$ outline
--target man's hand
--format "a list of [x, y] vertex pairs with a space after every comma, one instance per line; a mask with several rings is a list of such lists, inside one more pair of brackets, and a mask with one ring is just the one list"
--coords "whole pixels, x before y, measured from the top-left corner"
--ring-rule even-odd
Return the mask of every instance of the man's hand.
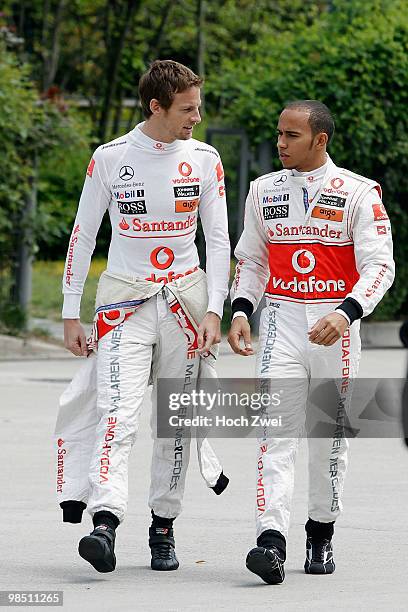
[[77, 356], [88, 356], [88, 352], [85, 333], [79, 319], [64, 319], [64, 346], [72, 353]]
[[336, 312], [332, 312], [318, 320], [310, 331], [308, 332], [310, 341], [318, 345], [331, 346], [341, 338], [349, 325], [345, 317]]
[[[231, 347], [234, 352], [243, 356], [248, 356], [254, 353], [251, 343], [251, 334], [249, 322], [244, 316], [236, 316], [232, 322], [228, 337], [228, 341]], [[244, 348], [240, 348], [240, 340], [242, 336], [244, 343]]]
[[219, 316], [212, 312], [207, 312], [200, 325], [198, 331], [198, 354], [204, 354], [208, 352], [213, 344], [219, 343], [221, 340], [221, 329], [220, 325], [221, 321]]

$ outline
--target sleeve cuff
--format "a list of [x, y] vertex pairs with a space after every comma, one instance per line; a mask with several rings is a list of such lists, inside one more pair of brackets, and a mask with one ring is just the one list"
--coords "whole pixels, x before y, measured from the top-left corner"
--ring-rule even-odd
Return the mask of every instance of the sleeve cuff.
[[74, 294], [64, 294], [64, 300], [62, 312], [62, 319], [80, 319], [80, 307], [81, 299], [82, 295]]
[[232, 320], [240, 316], [246, 318], [244, 319], [248, 320], [248, 317], [246, 313], [242, 311], [237, 311], [233, 313]]
[[207, 312], [212, 312], [216, 314], [222, 319], [223, 313], [223, 307], [225, 299], [223, 294], [221, 297], [216, 295], [209, 298], [207, 310]]
[[215, 485], [216, 486], [211, 487], [216, 494], [216, 495], [220, 495], [226, 488], [227, 487], [229, 482], [229, 478], [222, 472], [221, 473]]
[[350, 325], [356, 320], [361, 318], [363, 315], [363, 310], [359, 302], [353, 298], [347, 297], [336, 309], [340, 310], [347, 315], [350, 321]]
[[248, 319], [252, 314], [254, 309], [253, 305], [248, 299], [244, 298], [237, 298], [233, 300], [231, 308], [232, 310], [232, 316], [237, 312], [241, 312], [245, 313]]
[[63, 522], [67, 522], [76, 524], [82, 522], [82, 516], [83, 512], [86, 507], [85, 503], [81, 501], [71, 500], [60, 502], [60, 506], [63, 512]]
[[337, 312], [344, 317], [347, 321], [350, 326], [351, 323], [350, 319], [346, 312], [344, 312], [339, 306], [337, 309], [336, 307], [336, 312]]

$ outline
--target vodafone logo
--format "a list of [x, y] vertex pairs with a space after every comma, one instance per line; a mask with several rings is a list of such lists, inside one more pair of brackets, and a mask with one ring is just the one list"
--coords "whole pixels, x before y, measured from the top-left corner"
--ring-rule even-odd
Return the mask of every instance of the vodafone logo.
[[175, 258], [174, 253], [169, 247], [161, 246], [156, 248], [151, 252], [150, 257], [151, 262], [154, 267], [160, 270], [165, 270], [171, 266]]
[[295, 270], [299, 273], [306, 274], [311, 272], [315, 268], [316, 262], [314, 255], [311, 252], [304, 249], [299, 249], [293, 253], [292, 258], [292, 265]]
[[344, 184], [344, 180], [343, 180], [340, 178], [335, 178], [331, 180], [330, 183], [333, 188], [337, 190], [341, 188]]
[[374, 216], [374, 221], [387, 220], [388, 220], [388, 216], [385, 208], [382, 202], [375, 204], [372, 205]]
[[162, 143], [158, 142], [157, 141], [154, 145], [154, 148], [158, 150], [164, 150], [164, 145]]
[[192, 172], [192, 168], [191, 165], [186, 162], [181, 162], [178, 167], [178, 170], [181, 175], [185, 177], [189, 177]]

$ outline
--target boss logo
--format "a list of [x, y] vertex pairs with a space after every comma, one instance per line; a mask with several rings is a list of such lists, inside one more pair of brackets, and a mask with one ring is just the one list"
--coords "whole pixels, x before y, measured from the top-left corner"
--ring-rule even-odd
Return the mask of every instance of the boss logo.
[[131, 214], [147, 214], [147, 212], [145, 200], [138, 201], [118, 201], [119, 210], [120, 214], [124, 215]]
[[263, 209], [263, 216], [265, 220], [268, 220], [280, 218], [287, 218], [289, 215], [289, 205], [285, 204], [286, 205], [270, 206], [265, 206]]

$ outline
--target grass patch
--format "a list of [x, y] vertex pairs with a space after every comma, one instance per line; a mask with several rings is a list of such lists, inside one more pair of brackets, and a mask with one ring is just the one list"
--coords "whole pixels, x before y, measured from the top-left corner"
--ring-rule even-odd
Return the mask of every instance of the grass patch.
[[[36, 261], [33, 266], [32, 297], [30, 309], [30, 317], [51, 319], [57, 321], [61, 320], [61, 315], [63, 298], [62, 293], [62, 278], [64, 267], [64, 261]], [[84, 323], [92, 323], [94, 315], [94, 305], [97, 286], [100, 275], [106, 269], [106, 260], [99, 258], [92, 260], [90, 270], [84, 287], [84, 291], [81, 302], [81, 321]], [[230, 320], [230, 303], [228, 299], [224, 306], [224, 315], [222, 323], [222, 330], [224, 334], [228, 332]], [[232, 260], [231, 265], [231, 278], [233, 278], [234, 268], [234, 263]]]
[[[33, 265], [32, 296], [30, 311], [31, 317], [45, 318], [58, 321], [61, 320], [61, 315], [63, 298], [62, 293], [62, 278], [64, 267], [64, 261], [47, 262], [37, 261]], [[84, 287], [84, 291], [81, 302], [81, 322], [88, 323], [92, 322], [94, 314], [94, 306], [97, 284], [102, 271], [106, 268], [106, 259], [96, 259], [91, 262], [90, 270]]]

